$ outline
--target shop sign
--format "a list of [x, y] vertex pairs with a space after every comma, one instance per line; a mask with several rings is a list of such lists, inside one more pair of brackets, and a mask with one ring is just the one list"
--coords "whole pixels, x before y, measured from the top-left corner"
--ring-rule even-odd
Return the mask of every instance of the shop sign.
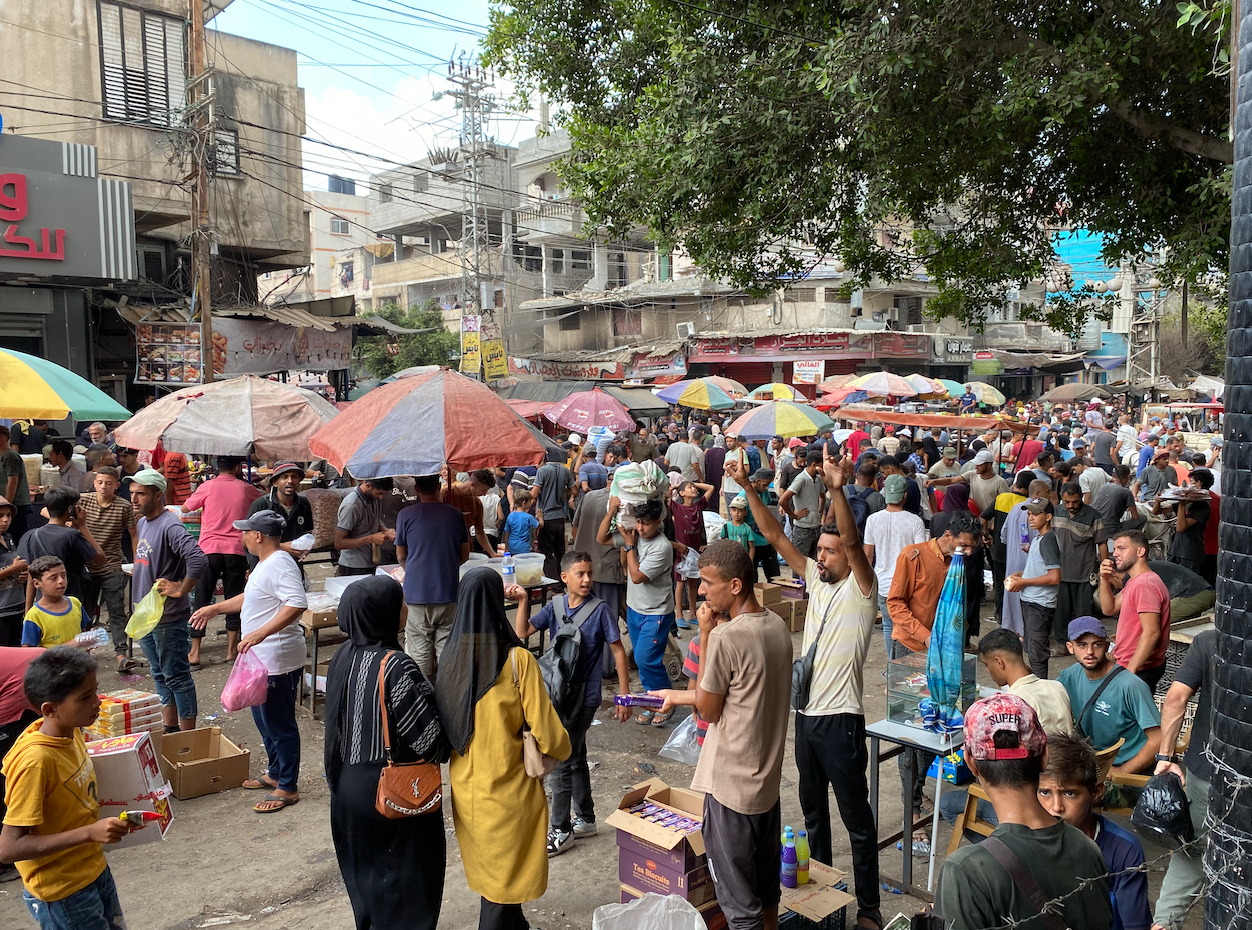
[[497, 380], [508, 376], [508, 367], [504, 344], [499, 324], [494, 322], [482, 322], [480, 336], [485, 375], [488, 380]]
[[936, 360], [951, 364], [968, 364], [972, 360], [974, 349], [972, 339], [956, 337], [936, 336], [934, 340], [934, 351]]
[[201, 331], [198, 324], [154, 324], [138, 324], [136, 331], [137, 362], [135, 383], [180, 386], [201, 382]]
[[997, 375], [1003, 373], [1003, 364], [992, 351], [982, 350], [973, 353], [973, 359], [970, 373], [978, 375]]
[[[351, 348], [351, 328], [343, 327], [331, 332], [268, 321], [225, 317], [214, 317], [211, 352], [215, 376], [226, 377], [243, 374], [267, 374], [295, 369], [335, 370], [349, 367]], [[135, 382], [145, 384], [182, 385], [200, 383], [202, 379], [201, 331], [198, 322], [182, 323], [141, 323], [136, 326], [137, 365]]]
[[352, 332], [350, 327], [338, 327], [333, 331], [326, 331], [309, 327], [302, 327], [297, 329], [298, 334], [295, 345], [295, 363], [292, 368], [315, 370], [337, 370], [349, 368], [351, 363]]
[[480, 326], [480, 319], [477, 315], [466, 314], [461, 317], [461, 361], [460, 368], [461, 372], [477, 377], [481, 367]]
[[931, 354], [931, 336], [924, 334], [889, 332], [877, 332], [874, 336], [878, 357], [916, 358], [929, 358]]
[[674, 375], [682, 376], [687, 373], [686, 359], [680, 350], [668, 356], [656, 357], [650, 357], [645, 353], [636, 353], [633, 357], [627, 372], [628, 377], [634, 379], [643, 379]]
[[63, 280], [133, 280], [136, 276], [134, 214], [131, 188], [127, 182], [96, 177], [97, 154], [94, 146], [9, 135], [0, 135], [0, 281], [22, 276]]
[[625, 380], [624, 363], [605, 361], [556, 361], [508, 356], [509, 373], [540, 376], [551, 379], [564, 380]]
[[817, 384], [824, 380], [824, 360], [798, 359], [793, 362], [793, 384]]
[[836, 332], [832, 333], [792, 333], [745, 338], [731, 337], [696, 337], [693, 343], [694, 350], [688, 361], [718, 360], [738, 357], [763, 361], [789, 360], [797, 353], [814, 353], [827, 357], [833, 355], [858, 355], [869, 358], [873, 350], [873, 333]]

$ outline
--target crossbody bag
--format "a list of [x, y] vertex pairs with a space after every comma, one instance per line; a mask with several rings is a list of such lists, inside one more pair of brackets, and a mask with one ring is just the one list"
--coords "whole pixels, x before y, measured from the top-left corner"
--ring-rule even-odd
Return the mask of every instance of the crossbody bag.
[[1017, 889], [1025, 896], [1038, 914], [1045, 930], [1069, 930], [1068, 924], [1058, 911], [1049, 907], [1049, 899], [1018, 857], [998, 837], [990, 836], [983, 840], [981, 846], [992, 854], [1009, 875]]
[[1090, 738], [1083, 726], [1083, 720], [1095, 705], [1100, 696], [1117, 675], [1124, 671], [1123, 667], [1115, 664], [1112, 671], [1101, 683], [1085, 704], [1074, 722], [1079, 735], [1085, 738]]
[[[527, 775], [534, 778], [543, 779], [557, 768], [562, 760], [557, 759], [542, 752], [534, 735], [525, 719], [524, 704], [523, 705], [523, 724], [521, 732], [523, 747], [523, 757], [524, 769]], [[515, 650], [510, 650], [510, 657], [512, 664], [512, 672], [515, 686], [518, 690], [520, 699], [520, 686], [515, 655]]]
[[392, 652], [387, 652], [380, 664], [378, 691], [384, 743], [385, 763], [380, 772], [376, 800], [376, 810], [387, 819], [398, 819], [436, 811], [442, 806], [442, 782], [440, 766], [434, 763], [419, 762], [398, 764], [393, 762], [391, 748], [390, 716], [385, 697], [385, 669]]
[[[816, 654], [829, 614], [840, 592], [835, 591], [825, 610], [816, 637], [807, 652], [793, 662], [791, 696], [791, 706], [797, 711], [801, 712], [805, 710], [810, 699], [811, 684]], [[850, 574], [841, 584], [846, 585], [853, 576]]]

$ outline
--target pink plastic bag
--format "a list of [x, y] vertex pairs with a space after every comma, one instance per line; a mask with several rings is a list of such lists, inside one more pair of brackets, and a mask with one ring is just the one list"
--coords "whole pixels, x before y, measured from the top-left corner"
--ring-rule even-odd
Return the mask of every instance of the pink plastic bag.
[[234, 712], [244, 708], [264, 704], [267, 698], [269, 673], [267, 668], [251, 649], [238, 656], [225, 684], [221, 697], [222, 708], [228, 712]]

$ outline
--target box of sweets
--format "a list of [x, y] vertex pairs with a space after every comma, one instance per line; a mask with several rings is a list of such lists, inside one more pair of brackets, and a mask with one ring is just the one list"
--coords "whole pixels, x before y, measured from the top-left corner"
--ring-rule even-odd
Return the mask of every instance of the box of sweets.
[[129, 833], [119, 843], [109, 846], [110, 850], [163, 840], [172, 822], [172, 810], [169, 800], [171, 790], [161, 773], [156, 748], [149, 733], [143, 732], [87, 743], [86, 748], [94, 769], [100, 818], [116, 817], [128, 810], [154, 811], [161, 818]]

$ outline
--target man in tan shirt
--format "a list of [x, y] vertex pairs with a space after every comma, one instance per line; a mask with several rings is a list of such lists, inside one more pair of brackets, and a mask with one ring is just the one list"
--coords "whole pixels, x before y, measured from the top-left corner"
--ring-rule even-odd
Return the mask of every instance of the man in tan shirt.
[[664, 714], [678, 703], [693, 704], [709, 727], [691, 787], [705, 792], [703, 835], [718, 902], [732, 928], [776, 928], [778, 919], [781, 817], [780, 798], [781, 773], [788, 717], [793, 653], [790, 631], [778, 615], [759, 606], [754, 598], [754, 568], [745, 548], [731, 539], [712, 542], [700, 556], [701, 593], [707, 598], [697, 609], [703, 647], [695, 690], [656, 692], [665, 696]]

